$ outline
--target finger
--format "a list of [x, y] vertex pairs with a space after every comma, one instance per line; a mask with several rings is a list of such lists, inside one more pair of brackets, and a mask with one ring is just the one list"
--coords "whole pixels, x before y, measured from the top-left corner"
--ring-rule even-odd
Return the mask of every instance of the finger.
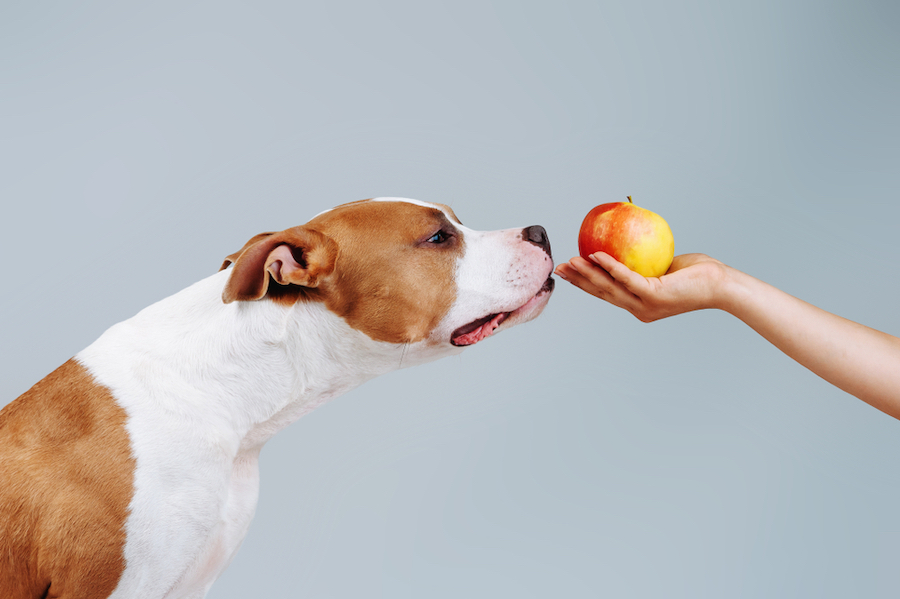
[[630, 310], [634, 309], [640, 301], [637, 297], [621, 284], [616, 281], [608, 272], [581, 257], [574, 257], [568, 262], [565, 274], [570, 276], [572, 282], [586, 291], [617, 306]]
[[611, 256], [603, 252], [597, 252], [590, 255], [591, 260], [602, 268], [618, 283], [634, 295], [638, 297], [645, 295], [649, 288], [649, 284], [646, 278], [630, 269], [626, 266]]
[[599, 285], [568, 263], [564, 263], [557, 266], [555, 273], [562, 278], [572, 284], [591, 294], [602, 298], [606, 295], [605, 286], [601, 280]]
[[570, 271], [573, 271], [578, 277], [599, 288], [605, 289], [609, 289], [615, 286], [615, 281], [606, 271], [580, 257], [574, 257], [566, 265]]

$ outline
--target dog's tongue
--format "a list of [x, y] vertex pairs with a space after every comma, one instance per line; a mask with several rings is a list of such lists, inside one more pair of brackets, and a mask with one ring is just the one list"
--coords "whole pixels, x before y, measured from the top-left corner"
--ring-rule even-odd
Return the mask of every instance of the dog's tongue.
[[471, 345], [491, 335], [502, 322], [508, 317], [509, 313], [505, 313], [496, 314], [473, 322], [457, 330], [452, 337], [451, 341], [454, 345], [461, 346]]

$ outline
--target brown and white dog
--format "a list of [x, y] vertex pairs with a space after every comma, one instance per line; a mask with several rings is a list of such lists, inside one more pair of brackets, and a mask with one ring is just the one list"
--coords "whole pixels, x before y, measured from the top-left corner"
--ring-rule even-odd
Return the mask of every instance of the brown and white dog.
[[503, 328], [535, 318], [545, 306], [553, 289], [551, 249], [543, 227], [481, 232], [465, 228], [447, 206], [395, 198], [382, 198], [343, 205], [320, 214], [305, 225], [258, 235], [224, 261], [223, 270], [119, 323], [0, 412], [0, 599], [64, 598], [201, 598], [229, 563], [245, 535], [258, 501], [258, 452], [275, 433], [318, 406], [379, 374], [453, 354]]

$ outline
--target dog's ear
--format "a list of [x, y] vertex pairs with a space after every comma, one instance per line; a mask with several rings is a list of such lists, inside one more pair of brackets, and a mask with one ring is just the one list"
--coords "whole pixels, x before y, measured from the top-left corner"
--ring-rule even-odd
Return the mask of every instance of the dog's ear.
[[223, 291], [223, 302], [259, 300], [265, 296], [271, 279], [281, 285], [295, 285], [312, 288], [318, 286], [321, 278], [333, 270], [337, 252], [337, 245], [331, 238], [317, 231], [300, 226], [275, 233], [262, 233], [251, 238], [240, 251], [226, 257], [220, 270], [227, 268], [232, 263], [232, 271]]

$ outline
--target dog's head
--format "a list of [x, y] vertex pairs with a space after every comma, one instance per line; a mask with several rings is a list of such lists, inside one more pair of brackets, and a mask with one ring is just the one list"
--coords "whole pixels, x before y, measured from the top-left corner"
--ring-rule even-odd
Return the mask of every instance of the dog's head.
[[466, 228], [448, 206], [397, 198], [379, 198], [342, 205], [318, 215], [305, 225], [253, 237], [241, 250], [227, 257], [222, 268], [234, 264], [223, 294], [224, 302], [268, 300], [278, 302], [317, 301], [373, 340], [397, 344], [423, 342], [450, 347], [473, 345], [498, 330], [533, 319], [543, 310], [553, 290], [553, 265], [547, 233], [539, 226], [483, 232]]

